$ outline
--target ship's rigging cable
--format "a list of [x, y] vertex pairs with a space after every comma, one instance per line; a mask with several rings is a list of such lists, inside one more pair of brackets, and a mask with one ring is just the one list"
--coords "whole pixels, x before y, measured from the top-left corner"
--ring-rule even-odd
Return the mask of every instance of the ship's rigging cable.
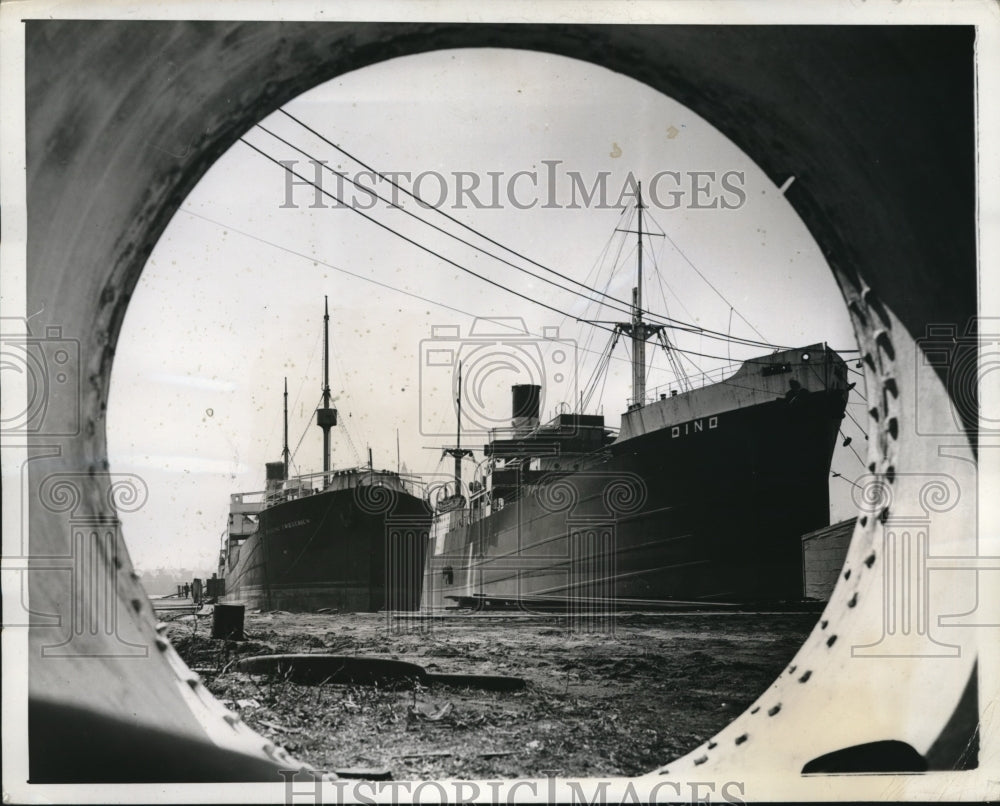
[[[594, 282], [595, 285], [599, 284], [601, 267], [605, 264], [605, 259], [616, 237], [616, 230], [612, 230], [609, 234], [608, 238], [584, 279], [586, 283]], [[583, 351], [597, 353], [589, 348], [597, 332], [596, 329], [589, 329], [585, 338]], [[619, 265], [622, 251], [624, 247], [625, 239], [617, 239], [619, 241], [617, 253], [611, 265]], [[626, 208], [621, 211], [620, 216], [629, 213], [623, 228], [629, 229], [634, 208]], [[607, 291], [615, 276], [611, 272], [603, 286], [603, 290]], [[560, 329], [565, 320], [565, 316], [560, 325]], [[589, 310], [589, 304], [584, 310]]]
[[345, 426], [343, 432], [347, 440], [348, 445], [354, 457], [356, 465], [360, 465], [362, 461], [361, 457], [351, 436], [350, 429], [346, 426], [346, 422], [348, 418], [344, 418]]
[[834, 471], [830, 471], [831, 478], [838, 478], [859, 489], [864, 489], [858, 484], [848, 479], [839, 472]]
[[[348, 376], [340, 360], [340, 351], [334, 343], [336, 338], [336, 328], [331, 330], [330, 340], [333, 358], [336, 363], [339, 378], [346, 398], [351, 401], [351, 395], [348, 385]], [[340, 421], [342, 426], [341, 430], [353, 455], [356, 465], [361, 465], [362, 459], [351, 434], [353, 422], [349, 412], [345, 414], [342, 410]], [[366, 435], [363, 429], [359, 428], [358, 439], [367, 443]]]
[[[844, 413], [847, 415], [863, 434], [866, 434], [865, 430], [855, 418], [850, 413], [846, 408]], [[868, 439], [867, 434], [865, 437], [866, 441]], [[851, 391], [858, 391], [856, 389]]]
[[[316, 340], [310, 354], [306, 369], [301, 379], [294, 399], [292, 403], [291, 410], [293, 411], [298, 404], [307, 379], [309, 376], [309, 372], [316, 354], [317, 354], [320, 341], [322, 336], [321, 332], [317, 332], [316, 336]], [[272, 429], [271, 433], [267, 439], [269, 444], [278, 425], [275, 425]]]
[[[730, 306], [728, 324], [727, 329], [727, 333], [731, 331], [732, 317], [734, 310], [732, 306]], [[729, 351], [730, 361], [731, 359], [731, 343], [726, 346], [730, 348]]]
[[[694, 329], [674, 325], [672, 329], [695, 333], [725, 341], [727, 345], [727, 361], [732, 364], [731, 349], [733, 342], [751, 346], [769, 347], [775, 349], [792, 349], [786, 346], [776, 345], [766, 341], [760, 342], [750, 339], [732, 336], [731, 331], [732, 315], [734, 311], [753, 330], [764, 339], [762, 334], [716, 289], [681, 250], [651, 214], [647, 214], [647, 222], [654, 224], [664, 238], [676, 250], [701, 278], [730, 308], [730, 318], [726, 334], [701, 328], [695, 324]], [[661, 286], [660, 291], [664, 301], [664, 306], [667, 310], [666, 297], [662, 287], [663, 279], [659, 267], [659, 262], [655, 251], [650, 253], [654, 266], [654, 274]], [[679, 367], [671, 356], [671, 365], [681, 385], [688, 379], [681, 368], [679, 376], [676, 371]], [[668, 338], [664, 350], [677, 349]], [[699, 366], [688, 357], [689, 363], [694, 367], [696, 372], [702, 372]], [[671, 319], [676, 323], [682, 320]], [[692, 388], [688, 380], [688, 387]], [[690, 317], [690, 311], [686, 311]]]
[[[631, 315], [632, 311], [630, 303], [585, 284], [559, 271], [546, 266], [499, 242], [435, 206], [429, 204], [416, 194], [331, 141], [313, 128], [282, 108], [278, 110], [328, 145], [360, 165], [383, 181], [414, 199], [421, 205], [434, 211], [490, 243], [541, 269], [557, 276], [584, 289], [590, 294], [596, 294], [626, 307], [618, 308], [607, 303], [599, 303], [620, 313]], [[330, 168], [325, 161], [318, 160], [309, 153], [258, 123], [260, 129], [333, 174], [352, 183], [355, 187], [437, 231], [493, 258], [512, 268], [563, 290], [583, 297], [589, 301], [594, 301], [592, 297], [564, 286], [530, 271], [469, 242], [437, 226], [359, 183], [345, 173]], [[643, 309], [642, 313], [651, 319], [658, 319], [672, 327], [688, 329], [723, 340], [731, 339], [723, 333], [649, 311]], [[779, 345], [767, 341], [754, 326], [737, 311], [738, 315], [761, 337], [762, 341], [733, 337], [732, 340], [743, 344], [774, 349], [790, 349], [785, 345]], [[707, 279], [657, 224], [657, 228], [716, 294], [732, 307], [726, 298]], [[261, 151], [264, 155], [299, 179], [344, 205], [344, 201], [327, 192], [319, 185], [306, 179], [278, 161]], [[351, 206], [352, 211], [358, 212], [375, 223], [380, 223]], [[245, 139], [241, 138], [244, 143], [251, 145]]]
[[[731, 314], [733, 311], [762, 339], [758, 346], [770, 346], [777, 349], [789, 349], [788, 347], [770, 344], [764, 335], [736, 309], [734, 305], [717, 289], [687, 256], [661, 226], [651, 214], [647, 214], [647, 222], [653, 223], [659, 231], [658, 235], [662, 236], [698, 275], [726, 304], [730, 308]], [[734, 339], [748, 344], [750, 340], [735, 339], [727, 333], [724, 337], [730, 345]], [[714, 331], [717, 335], [722, 336], [721, 332]], [[729, 330], [731, 331], [731, 322]]]
[[[590, 282], [590, 276], [594, 275], [595, 284], [599, 283], [603, 264], [603, 256], [607, 255], [610, 245], [616, 238], [617, 230], [613, 230], [610, 234], [606, 247], [602, 251], [601, 259], [591, 269], [586, 279]], [[620, 265], [625, 244], [625, 238], [618, 238], [619, 243], [615, 258], [609, 265], [613, 267]], [[631, 222], [635, 212], [635, 208], [625, 208], [620, 215], [625, 217], [622, 228], [627, 229], [631, 226]], [[595, 353], [596, 351], [588, 349], [593, 342], [597, 329], [592, 329], [587, 332], [587, 336], [584, 342], [584, 351]], [[614, 271], [610, 271], [606, 280], [603, 285], [604, 290], [609, 289], [615, 277]], [[620, 360], [612, 354], [608, 358], [608, 364], [603, 366], [606, 372], [611, 360]], [[584, 307], [584, 313], [589, 312], [592, 303]], [[595, 376], [594, 381], [595, 388], [599, 378]], [[614, 333], [618, 333], [617, 326]], [[602, 366], [600, 361], [597, 366]]]
[[[305, 427], [294, 450], [291, 455], [290, 464], [294, 462], [297, 453], [306, 435], [313, 424], [311, 418], [306, 423]], [[322, 394], [315, 405], [314, 410], [321, 405], [323, 399]]]
[[[688, 264], [702, 279], [731, 309], [735, 310], [731, 302], [710, 282], [687, 256], [667, 233], [663, 230], [662, 234], [671, 244], [678, 253]], [[736, 309], [736, 314], [763, 340], [766, 341], [766, 337]]]
[[[862, 378], [865, 378], [865, 373], [849, 366], [848, 367], [848, 371], [852, 373], [857, 375]], [[864, 401], [868, 401], [864, 395], [860, 395]]]
[[667, 338], [663, 331], [659, 331], [656, 335], [667, 357], [673, 371], [676, 380], [682, 391], [691, 391], [693, 387], [688, 377], [681, 367], [677, 358], [674, 352], [674, 348]]
[[[659, 242], [659, 248], [650, 252], [651, 257], [655, 268], [657, 278], [661, 286], [665, 287], [671, 294], [681, 308], [693, 322], [699, 318], [688, 309], [682, 297], [676, 293], [674, 289], [666, 279], [660, 269], [662, 262], [663, 252], [666, 247], [666, 240]], [[664, 294], [665, 310], [668, 306]]]
[[[686, 383], [688, 389], [693, 388], [690, 380], [677, 359], [677, 353], [673, 353], [674, 346], [665, 333], [661, 331], [657, 334], [660, 338], [661, 344], [666, 351], [676, 379], [682, 389]], [[656, 252], [651, 252], [654, 269], [654, 275], [658, 281], [658, 285], [665, 310], [669, 308], [664, 287], [665, 283], [660, 270]], [[702, 373], [701, 369], [691, 358], [682, 353], [678, 354], [694, 367], [696, 373]], [[727, 342], [728, 352], [731, 356], [731, 342]], [[683, 303], [675, 293], [675, 295], [683, 308]]]
[[849, 448], [853, 452], [857, 459], [860, 464], [864, 467], [864, 461], [857, 451], [854, 447], [851, 440], [844, 432], [840, 427], [839, 432], [841, 436], [844, 440], [844, 445]]
[[606, 383], [606, 373], [615, 347], [620, 336], [620, 331], [616, 330], [609, 339], [608, 344], [594, 368], [582, 394], [581, 401], [581, 413], [586, 411], [597, 387], [597, 383], [603, 378]]

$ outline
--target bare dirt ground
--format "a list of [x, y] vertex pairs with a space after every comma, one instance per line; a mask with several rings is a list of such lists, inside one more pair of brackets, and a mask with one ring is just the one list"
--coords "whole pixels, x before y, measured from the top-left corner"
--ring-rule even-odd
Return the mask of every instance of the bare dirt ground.
[[[585, 634], [569, 630], [560, 617], [498, 613], [464, 614], [389, 622], [383, 614], [310, 614], [266, 613], [246, 615], [246, 642], [211, 640], [211, 618], [188, 616], [171, 620], [167, 634], [188, 664], [202, 675], [208, 688], [255, 729], [302, 760], [324, 770], [389, 768], [394, 779], [633, 775], [647, 772], [696, 747], [738, 715], [778, 676], [815, 623], [816, 614], [619, 614], [613, 634]], [[298, 685], [285, 679], [235, 672], [231, 662], [246, 655], [315, 652], [382, 657], [415, 662], [431, 672], [494, 674], [525, 678], [524, 691], [500, 692], [441, 685], [394, 688], [354, 685]]]

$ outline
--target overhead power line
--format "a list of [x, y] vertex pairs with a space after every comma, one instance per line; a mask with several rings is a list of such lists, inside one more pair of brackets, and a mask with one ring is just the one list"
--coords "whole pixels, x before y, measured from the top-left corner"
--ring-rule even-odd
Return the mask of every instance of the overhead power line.
[[240, 141], [271, 162], [288, 171], [301, 181], [314, 187], [319, 192], [342, 205], [347, 206], [354, 212], [377, 226], [446, 263], [492, 286], [561, 315], [580, 321], [578, 317], [554, 306], [510, 288], [497, 281], [484, 276], [443, 255], [435, 250], [398, 231], [361, 210], [344, 204], [342, 199], [321, 186], [288, 168], [275, 158], [244, 138], [240, 138]]
[[[521, 272], [590, 301], [596, 301], [590, 295], [597, 295], [625, 307], [621, 308], [605, 303], [600, 303], [631, 317], [633, 310], [629, 302], [592, 287], [541, 263], [500, 242], [433, 205], [428, 204], [418, 195], [332, 141], [317, 130], [282, 108], [280, 112], [310, 133], [372, 174], [413, 199], [424, 207], [433, 211], [491, 244], [535, 266], [585, 290], [586, 295], [534, 273], [463, 239], [435, 225], [359, 183], [345, 173], [333, 169], [304, 150], [259, 124], [259, 128], [333, 174], [347, 180], [364, 192], [403, 212], [420, 222]], [[734, 336], [651, 311], [643, 310], [643, 314], [677, 329], [686, 330], [722, 340], [773, 349], [789, 349], [788, 345], [780, 345], [769, 342], [737, 309], [736, 314], [761, 337], [761, 341]], [[732, 308], [731, 304], [704, 276], [669, 236], [658, 227], [678, 252], [709, 286], [717, 294]], [[322, 191], [314, 182], [308, 183]]]
[[[584, 323], [608, 332], [613, 332], [613, 328], [606, 327], [603, 323], [590, 320], [585, 320], [573, 314], [510, 288], [499, 282], [486, 277], [474, 271], [407, 236], [355, 207], [348, 207], [354, 212], [379, 227], [446, 263], [499, 289], [507, 292], [521, 299], [578, 322]], [[342, 199], [316, 183], [288, 168], [277, 159], [244, 138], [239, 138], [241, 142], [269, 161], [288, 171], [300, 181], [313, 187], [322, 194], [342, 205], [347, 206]], [[726, 357], [675, 347], [678, 352], [724, 361], [729, 361]], [[746, 359], [745, 363], [765, 363], [764, 359]]]

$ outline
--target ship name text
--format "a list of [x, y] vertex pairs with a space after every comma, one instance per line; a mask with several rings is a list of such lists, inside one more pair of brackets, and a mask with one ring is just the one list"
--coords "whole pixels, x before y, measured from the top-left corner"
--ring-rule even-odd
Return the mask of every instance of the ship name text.
[[671, 438], [676, 438], [709, 430], [715, 430], [718, 426], [718, 416], [713, 416], [708, 418], [704, 418], [671, 427]]

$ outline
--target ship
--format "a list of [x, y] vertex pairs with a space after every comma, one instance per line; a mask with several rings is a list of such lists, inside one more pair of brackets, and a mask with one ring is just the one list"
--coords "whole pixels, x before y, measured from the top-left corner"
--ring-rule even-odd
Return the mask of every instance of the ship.
[[620, 337], [631, 341], [632, 394], [617, 429], [608, 427], [602, 413], [562, 410], [543, 423], [540, 419], [541, 384], [513, 385], [510, 426], [490, 431], [472, 479], [463, 482], [462, 463], [472, 453], [466, 448], [445, 449], [455, 460], [454, 482], [437, 500], [423, 587], [422, 606], [427, 611], [450, 607], [507, 607], [605, 613], [621, 608], [754, 606], [802, 600], [801, 535], [829, 524], [829, 472], [850, 389], [845, 360], [825, 343], [775, 350], [690, 379], [678, 371], [671, 388], [646, 394], [646, 341], [659, 341], [676, 371], [679, 363], [664, 324], [649, 319], [642, 302], [643, 209], [640, 189], [636, 206], [638, 239], [637, 276], [626, 321], [614, 323], [611, 350]]
[[284, 393], [284, 444], [281, 461], [265, 463], [265, 490], [231, 494], [228, 521], [219, 555], [220, 600], [263, 610], [361, 612], [415, 610], [419, 608], [426, 550], [433, 517], [423, 485], [418, 476], [373, 467], [370, 449], [368, 465], [332, 469], [331, 429], [337, 426], [337, 410], [331, 404], [329, 377], [329, 307], [324, 301], [323, 377], [322, 403], [316, 410], [316, 423], [323, 432], [323, 471], [291, 477], [289, 471], [287, 378]]

